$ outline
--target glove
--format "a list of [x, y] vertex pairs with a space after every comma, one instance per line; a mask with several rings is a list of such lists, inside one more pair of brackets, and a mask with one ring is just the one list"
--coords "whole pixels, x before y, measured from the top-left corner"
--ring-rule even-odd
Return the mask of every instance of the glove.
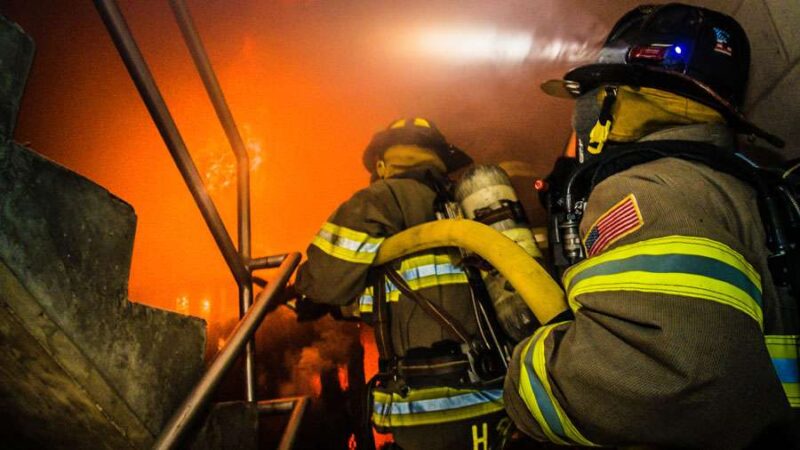
[[536, 328], [540, 325], [530, 309], [518, 293], [502, 275], [494, 271], [484, 274], [484, 281], [493, 305], [497, 320], [503, 330], [514, 342], [518, 342], [531, 335]]
[[338, 309], [338, 307], [324, 304], [316, 303], [304, 297], [298, 297], [294, 304], [294, 310], [297, 316], [297, 321], [300, 322], [314, 321], [320, 319], [326, 315]]

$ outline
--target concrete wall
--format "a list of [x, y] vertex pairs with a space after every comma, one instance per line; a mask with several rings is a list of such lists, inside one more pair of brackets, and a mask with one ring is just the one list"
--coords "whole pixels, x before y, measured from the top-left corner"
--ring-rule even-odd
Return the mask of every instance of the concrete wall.
[[800, 74], [800, 33], [797, 28], [800, 24], [800, 0], [739, 0], [729, 2], [733, 7], [731, 13], [743, 26], [750, 36], [752, 49], [751, 82], [744, 111], [749, 118], [766, 129], [780, 136], [788, 143], [782, 154], [792, 157], [800, 157]]
[[[745, 115], [755, 123], [767, 131], [777, 135], [786, 141], [786, 148], [778, 152], [789, 158], [800, 158], [800, 89], [800, 33], [797, 29], [800, 25], [800, 0], [699, 0], [686, 2], [720, 11], [733, 16], [743, 27], [747, 33], [751, 43], [751, 59], [750, 82], [744, 109]], [[762, 141], [756, 145], [767, 146]]]
[[[677, 0], [684, 3], [701, 6], [728, 14], [736, 19], [747, 32], [751, 45], [751, 65], [749, 86], [744, 107], [745, 115], [763, 129], [784, 139], [787, 144], [784, 150], [772, 150], [790, 158], [800, 158], [800, 30], [800, 0]], [[640, 4], [649, 2], [642, 0], [582, 1], [581, 9], [587, 11], [601, 22], [604, 34], [622, 14]], [[773, 148], [759, 139], [754, 145], [769, 150]], [[667, 3], [669, 0], [658, 0], [651, 3]]]

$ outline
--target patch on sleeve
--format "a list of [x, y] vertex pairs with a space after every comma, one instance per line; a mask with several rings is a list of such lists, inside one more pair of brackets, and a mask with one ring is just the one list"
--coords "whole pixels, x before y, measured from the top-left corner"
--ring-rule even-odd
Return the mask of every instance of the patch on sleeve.
[[638, 206], [635, 196], [630, 194], [612, 207], [598, 218], [590, 228], [583, 241], [587, 256], [592, 256], [597, 254], [610, 245], [625, 236], [632, 233], [642, 227], [644, 221]]

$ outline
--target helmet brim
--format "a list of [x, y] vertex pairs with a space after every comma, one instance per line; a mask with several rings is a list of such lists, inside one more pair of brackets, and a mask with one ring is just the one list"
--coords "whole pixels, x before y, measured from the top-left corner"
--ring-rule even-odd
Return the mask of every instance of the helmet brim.
[[715, 93], [711, 88], [687, 75], [657, 67], [638, 66], [625, 64], [597, 64], [584, 65], [569, 71], [562, 80], [550, 80], [541, 84], [542, 91], [549, 95], [562, 98], [575, 98], [601, 85], [610, 84], [617, 84], [633, 86], [645, 86], [676, 93], [709, 106], [722, 113], [732, 128], [740, 133], [756, 135], [777, 147], [782, 148], [785, 144], [782, 139], [765, 131], [746, 119], [742, 113], [729, 101]]

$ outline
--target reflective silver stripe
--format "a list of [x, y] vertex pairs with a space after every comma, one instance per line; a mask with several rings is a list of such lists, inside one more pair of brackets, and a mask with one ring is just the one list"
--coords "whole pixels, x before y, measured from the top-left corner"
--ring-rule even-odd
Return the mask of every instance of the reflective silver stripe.
[[363, 312], [373, 312], [373, 307], [374, 299], [372, 295], [364, 294], [359, 297], [359, 310]]
[[442, 264], [431, 264], [408, 269], [401, 274], [406, 281], [430, 276], [456, 274], [462, 274], [465, 272], [457, 267], [449, 263]]
[[[443, 264], [432, 264], [409, 269], [405, 271], [400, 275], [408, 282], [413, 282], [413, 281], [428, 277], [444, 275], [452, 275], [465, 274], [465, 272], [452, 264], [447, 263]], [[398, 290], [398, 288], [387, 279], [386, 284], [386, 290], [387, 294]]]
[[376, 400], [374, 403], [375, 413], [381, 415], [399, 415], [416, 414], [457, 409], [487, 403], [502, 402], [503, 393], [503, 389], [493, 389], [466, 393], [450, 397], [439, 398], [401, 402], [382, 403]]
[[380, 247], [380, 243], [359, 242], [342, 236], [335, 235], [327, 230], [322, 229], [318, 231], [318, 236], [322, 238], [336, 246], [356, 252], [365, 253], [376, 253]]

